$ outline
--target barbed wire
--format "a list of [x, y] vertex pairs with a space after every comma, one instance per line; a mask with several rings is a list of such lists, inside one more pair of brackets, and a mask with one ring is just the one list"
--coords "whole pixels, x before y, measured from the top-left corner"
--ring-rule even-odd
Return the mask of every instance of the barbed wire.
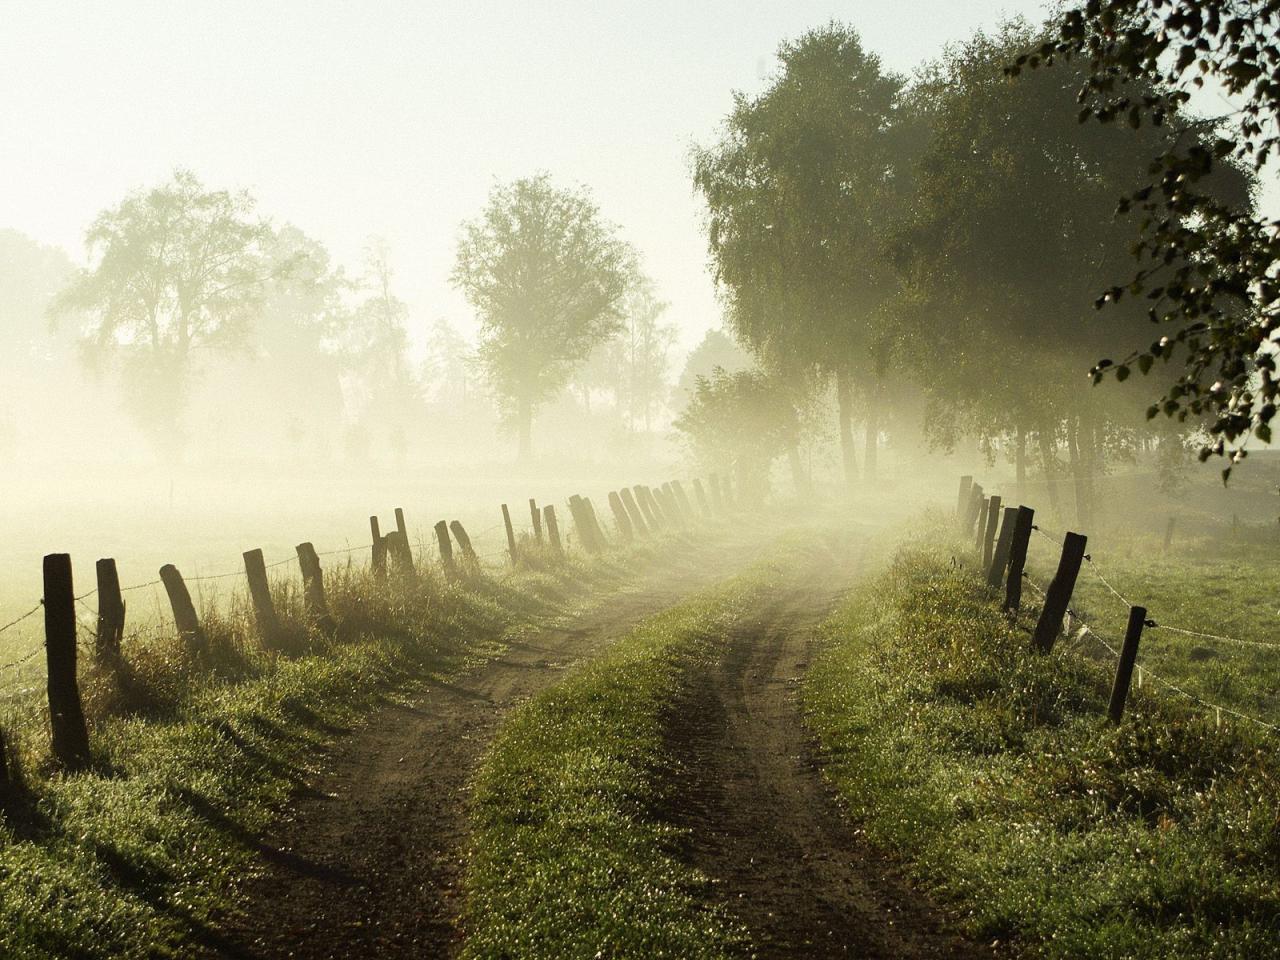
[[0, 635], [33, 616], [43, 607], [43, 600], [41, 600], [35, 606], [25, 613], [13, 620], [0, 627]]
[[1088, 564], [1091, 570], [1097, 578], [1111, 594], [1115, 596], [1126, 608], [1134, 606], [1130, 601], [1119, 592], [1107, 579], [1102, 573], [1093, 559], [1090, 554], [1085, 554], [1083, 558]]
[[[1138, 683], [1141, 687], [1144, 674], [1171, 691], [1201, 706], [1213, 709], [1253, 723], [1271, 732], [1280, 733], [1280, 726], [1267, 721], [1206, 699], [1188, 691], [1147, 666], [1135, 663], [1138, 673]], [[1120, 659], [1120, 653], [1077, 612], [1068, 609], [1068, 614], [1081, 623], [1081, 628], [1077, 635], [1086, 635], [1091, 636], [1104, 646], [1114, 658]], [[1024, 573], [1024, 577], [1029, 584], [1044, 597], [1045, 590]], [[1159, 624], [1149, 623], [1152, 627], [1159, 628]]]

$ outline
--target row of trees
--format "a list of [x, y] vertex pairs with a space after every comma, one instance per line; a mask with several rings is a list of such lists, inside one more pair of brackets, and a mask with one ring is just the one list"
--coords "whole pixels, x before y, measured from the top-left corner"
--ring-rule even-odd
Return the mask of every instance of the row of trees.
[[[1008, 451], [1022, 480], [1034, 459], [1053, 483], [1066, 459], [1082, 513], [1092, 504], [1092, 481], [1107, 457], [1159, 442], [1180, 449], [1196, 420], [1143, 427], [1151, 390], [1089, 390], [1089, 370], [1116, 347], [1149, 341], [1149, 311], [1130, 299], [1101, 314], [1091, 308], [1099, 293], [1133, 273], [1132, 249], [1142, 224], [1116, 202], [1150, 175], [1151, 163], [1176, 144], [1212, 146], [1212, 124], [1170, 108], [1156, 124], [1081, 124], [1077, 94], [1094, 69], [1083, 59], [1062, 58], [1053, 70], [1017, 70], [1018, 60], [1050, 40], [1051, 32], [1016, 22], [953, 47], [910, 80], [886, 70], [850, 27], [831, 23], [779, 48], [780, 71], [759, 96], [736, 95], [719, 140], [694, 154], [693, 180], [706, 202], [708, 247], [730, 325], [798, 412], [806, 398], [834, 383], [843, 463], [849, 483], [860, 473], [851, 425], [860, 420], [866, 433], [861, 472], [873, 477], [886, 404], [908, 391], [925, 395], [931, 440], [948, 447], [962, 436], [977, 436], [988, 450]], [[1221, 163], [1198, 184], [1223, 210], [1250, 211], [1254, 179], [1239, 164]], [[1138, 100], [1162, 95], [1158, 77], [1133, 78], [1128, 94]], [[1180, 229], [1192, 229], [1195, 211], [1166, 211]], [[1223, 316], [1238, 316], [1241, 309], [1218, 297], [1214, 306]], [[1174, 268], [1191, 254], [1178, 249], [1168, 255]], [[760, 387], [743, 384], [745, 405]]]
[[177, 458], [184, 444], [184, 415], [192, 389], [209, 371], [212, 357], [230, 358], [251, 374], [236, 389], [254, 391], [300, 446], [308, 434], [334, 434], [345, 417], [349, 452], [358, 456], [380, 441], [403, 453], [407, 432], [421, 426], [430, 394], [466, 404], [470, 378], [480, 380], [518, 436], [520, 457], [529, 458], [534, 412], [574, 384], [589, 407], [593, 394], [607, 392], [628, 430], [648, 429], [668, 396], [667, 375], [675, 329], [662, 321], [667, 308], [639, 267], [638, 258], [582, 191], [562, 189], [542, 175], [495, 188], [481, 216], [462, 226], [453, 281], [472, 304], [482, 325], [475, 347], [442, 320], [429, 331], [426, 364], [411, 360], [410, 311], [397, 294], [386, 243], [370, 242], [358, 277], [333, 264], [325, 248], [293, 226], [275, 227], [260, 216], [249, 194], [207, 189], [191, 172], [178, 171], [169, 183], [131, 195], [96, 218], [85, 236], [90, 265], [76, 273], [65, 267], [50, 312], [55, 322], [76, 329], [90, 367], [121, 374], [130, 411], [166, 459]]

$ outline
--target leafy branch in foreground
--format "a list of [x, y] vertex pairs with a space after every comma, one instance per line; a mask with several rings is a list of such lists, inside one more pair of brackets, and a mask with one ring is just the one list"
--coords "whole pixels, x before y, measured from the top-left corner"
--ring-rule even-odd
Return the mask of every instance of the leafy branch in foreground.
[[1243, 3], [1218, 0], [1091, 0], [1059, 17], [1056, 35], [1008, 67], [1010, 75], [1060, 58], [1088, 56], [1091, 70], [1079, 93], [1081, 121], [1159, 125], [1188, 106], [1195, 90], [1222, 91], [1234, 106], [1229, 114], [1206, 123], [1213, 136], [1178, 141], [1151, 162], [1148, 181], [1121, 200], [1120, 211], [1141, 211], [1144, 230], [1133, 251], [1141, 264], [1131, 283], [1106, 290], [1098, 305], [1132, 296], [1146, 296], [1152, 322], [1174, 326], [1173, 331], [1119, 362], [1101, 360], [1092, 371], [1095, 383], [1110, 371], [1123, 381], [1134, 367], [1146, 374], [1156, 361], [1182, 356], [1184, 370], [1147, 415], [1204, 418], [1210, 435], [1199, 456], [1229, 456], [1224, 481], [1252, 437], [1270, 442], [1280, 385], [1276, 378], [1275, 350], [1280, 324], [1280, 286], [1274, 265], [1280, 260], [1280, 221], [1257, 216], [1251, 202], [1257, 176], [1280, 150], [1280, 48], [1276, 41], [1280, 2]]

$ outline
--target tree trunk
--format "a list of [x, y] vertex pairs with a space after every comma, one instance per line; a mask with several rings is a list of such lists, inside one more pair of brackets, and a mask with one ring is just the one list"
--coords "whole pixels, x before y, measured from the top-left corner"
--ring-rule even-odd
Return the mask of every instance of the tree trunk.
[[1067, 429], [1068, 449], [1076, 503], [1076, 521], [1079, 528], [1086, 529], [1090, 526], [1089, 509], [1089, 500], [1086, 487], [1086, 473], [1085, 455], [1087, 448], [1082, 452], [1084, 438], [1081, 434], [1082, 424], [1079, 418], [1070, 415]]
[[797, 445], [793, 444], [788, 449], [788, 457], [793, 478], [793, 482], [797, 498], [804, 498], [808, 493], [808, 482]]
[[1038, 432], [1038, 441], [1051, 511], [1058, 516], [1062, 515], [1057, 477], [1056, 454], [1056, 444], [1052, 425], [1045, 425]]
[[518, 458], [521, 463], [528, 463], [532, 458], [531, 436], [532, 404], [526, 399], [522, 398], [518, 402]]
[[1027, 451], [1027, 441], [1026, 432], [1020, 424], [1016, 430], [1015, 467], [1015, 497], [1020, 502], [1025, 499], [1024, 493], [1026, 481]]
[[846, 484], [850, 489], [854, 487], [858, 478], [858, 474], [852, 429], [852, 387], [848, 370], [841, 369], [837, 373], [836, 378], [840, 440]]
[[873, 388], [867, 400], [865, 431], [864, 460], [864, 477], [870, 483], [876, 479], [878, 456], [879, 426], [879, 418], [880, 406], [877, 388]]

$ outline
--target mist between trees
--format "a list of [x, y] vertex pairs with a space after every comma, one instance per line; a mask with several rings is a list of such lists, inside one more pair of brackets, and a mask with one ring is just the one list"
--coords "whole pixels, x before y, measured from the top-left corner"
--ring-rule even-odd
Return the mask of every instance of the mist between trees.
[[[1172, 78], [1134, 69], [1124, 82], [1152, 115], [1128, 113], [1128, 124], [1082, 122], [1081, 98], [1109, 61], [1068, 56], [1057, 27], [1014, 22], [959, 43], [908, 77], [887, 71], [851, 27], [833, 22], [780, 45], [776, 70], [758, 94], [733, 93], [720, 132], [690, 152], [691, 184], [704, 201], [709, 264], [723, 302], [723, 321], [681, 365], [666, 304], [625, 234], [582, 188], [543, 172], [495, 186], [485, 206], [458, 227], [453, 283], [471, 305], [479, 335], [472, 341], [447, 319], [415, 317], [397, 296], [393, 251], [372, 240], [359, 266], [336, 265], [320, 242], [293, 225], [275, 225], [247, 193], [209, 187], [185, 170], [100, 212], [85, 232], [86, 265], [11, 233], [0, 234], [0, 302], [17, 401], [0, 418], [0, 446], [10, 456], [67, 435], [69, 446], [148, 456], [165, 465], [205, 457], [323, 463], [532, 462], [548, 454], [581, 462], [687, 454], [702, 468], [735, 473], [741, 489], [763, 497], [779, 464], [798, 488], [876, 478], [884, 451], [905, 463], [925, 451], [977, 444], [989, 459], [1007, 458], [1020, 482], [1039, 473], [1056, 508], [1069, 478], [1083, 522], [1093, 514], [1094, 480], [1116, 463], [1149, 454], [1172, 483], [1194, 449], [1223, 453], [1225, 440], [1267, 439], [1267, 411], [1241, 419], [1239, 404], [1261, 377], [1269, 383], [1269, 353], [1236, 351], [1228, 390], [1208, 386], [1194, 312], [1158, 312], [1135, 297], [1154, 272], [1136, 273], [1134, 254], [1152, 253], [1152, 206], [1123, 201], [1180, 151], [1212, 151], [1194, 179], [1205, 204], [1242, 218], [1255, 215], [1256, 169], [1221, 147], [1222, 122], [1195, 115], [1168, 92]], [[1156, 225], [1164, 266], [1195, 288], [1198, 306], [1228, 330], [1248, 327], [1257, 309], [1248, 285], [1217, 283], [1222, 270], [1193, 240], [1206, 208], [1171, 206]], [[1093, 389], [1106, 368], [1125, 381], [1130, 368], [1102, 358], [1132, 353], [1145, 377]], [[1148, 349], [1152, 323], [1173, 320], [1181, 327]], [[1167, 362], [1181, 344], [1191, 372]], [[1092, 309], [1103, 290], [1112, 307]]]

